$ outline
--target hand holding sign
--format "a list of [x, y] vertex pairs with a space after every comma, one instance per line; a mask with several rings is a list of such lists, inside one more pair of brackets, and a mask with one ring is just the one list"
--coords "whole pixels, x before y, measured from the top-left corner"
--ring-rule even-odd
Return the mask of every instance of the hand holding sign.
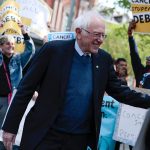
[[130, 3], [131, 1], [131, 7], [133, 15], [133, 18], [137, 25], [136, 26], [136, 27], [135, 31], [137, 32], [146, 33], [150, 33], [150, 27], [149, 29], [150, 21], [150, 2], [148, 1], [136, 1], [132, 0], [132, 1], [129, 0]]
[[128, 31], [128, 36], [132, 36], [133, 32], [133, 29], [134, 31], [136, 27], [136, 23], [133, 19], [129, 24]]

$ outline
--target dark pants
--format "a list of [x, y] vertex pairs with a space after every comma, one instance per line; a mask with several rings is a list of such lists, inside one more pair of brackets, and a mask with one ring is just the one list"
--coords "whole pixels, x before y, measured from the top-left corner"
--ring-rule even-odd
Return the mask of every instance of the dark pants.
[[0, 128], [2, 124], [6, 113], [7, 111], [8, 105], [8, 101], [7, 97], [0, 97]]
[[88, 134], [70, 134], [59, 132], [55, 130], [51, 129], [53, 130], [50, 130], [41, 142], [36, 148], [36, 150], [87, 150], [87, 144], [88, 138]]

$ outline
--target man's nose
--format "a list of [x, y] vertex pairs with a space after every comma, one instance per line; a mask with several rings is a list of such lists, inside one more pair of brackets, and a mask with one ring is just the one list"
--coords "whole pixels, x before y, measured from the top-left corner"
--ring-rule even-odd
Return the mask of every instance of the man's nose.
[[104, 41], [104, 38], [102, 36], [98, 36], [100, 37], [97, 37], [97, 41], [102, 42]]

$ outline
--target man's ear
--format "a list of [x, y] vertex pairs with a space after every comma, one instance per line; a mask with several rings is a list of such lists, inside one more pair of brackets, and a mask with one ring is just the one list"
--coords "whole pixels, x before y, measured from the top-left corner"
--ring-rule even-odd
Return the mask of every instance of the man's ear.
[[81, 38], [81, 32], [82, 32], [81, 28], [76, 28], [75, 30], [76, 34], [76, 38], [79, 39]]

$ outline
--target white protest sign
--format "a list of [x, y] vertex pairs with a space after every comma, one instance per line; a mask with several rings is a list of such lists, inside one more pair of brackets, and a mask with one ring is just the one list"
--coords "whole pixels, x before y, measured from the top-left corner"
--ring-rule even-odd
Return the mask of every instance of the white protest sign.
[[48, 34], [48, 41], [59, 40], [68, 40], [75, 39], [75, 33], [73, 32], [52, 32]]
[[32, 21], [30, 28], [31, 36], [35, 38], [38, 38], [43, 39], [44, 36], [48, 34], [49, 30], [47, 24], [48, 23], [50, 22], [52, 14], [52, 10], [47, 4], [47, 3], [42, 0], [16, 0], [20, 5], [20, 16], [26, 18], [31, 19]]
[[147, 110], [145, 109], [140, 108], [131, 106], [124, 104], [120, 104], [120, 106], [118, 110], [117, 119], [117, 120], [113, 137], [114, 140], [122, 142], [126, 144], [134, 146], [140, 131], [145, 118], [145, 117]]

